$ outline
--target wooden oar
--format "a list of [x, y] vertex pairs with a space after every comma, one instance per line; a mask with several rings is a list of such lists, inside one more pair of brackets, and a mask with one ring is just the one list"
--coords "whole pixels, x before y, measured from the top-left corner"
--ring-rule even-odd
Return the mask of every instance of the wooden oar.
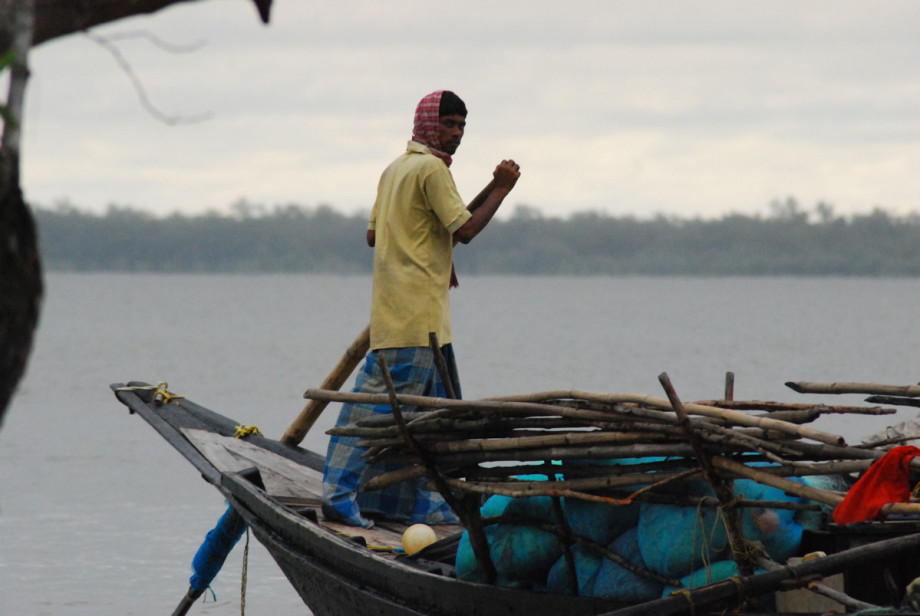
[[[319, 388], [323, 389], [338, 390], [347, 380], [368, 351], [370, 342], [370, 326], [368, 325], [350, 345], [341, 359]], [[311, 399], [282, 437], [281, 442], [293, 445], [299, 444], [324, 410], [329, 401]]]
[[[212, 564], [200, 576], [197, 570], [193, 578], [194, 582], [173, 613], [173, 616], [185, 616], [193, 604], [209, 585], [220, 569], [226, 557], [239, 537], [245, 530], [245, 525], [241, 517], [232, 507], [228, 507], [224, 515], [199, 549], [194, 560], [208, 561]], [[345, 383], [369, 349], [369, 326], [367, 326], [352, 343], [332, 371], [323, 382], [322, 389], [337, 390]], [[328, 404], [328, 401], [310, 400], [282, 437], [281, 442], [298, 446]], [[217, 543], [210, 541], [211, 537], [225, 535], [227, 527], [232, 527], [235, 537]]]

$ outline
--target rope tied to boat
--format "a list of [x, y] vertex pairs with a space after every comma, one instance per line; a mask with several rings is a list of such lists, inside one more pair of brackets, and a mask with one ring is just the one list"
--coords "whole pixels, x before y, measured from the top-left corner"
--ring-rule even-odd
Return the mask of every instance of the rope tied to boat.
[[726, 580], [735, 583], [738, 600], [738, 604], [743, 607], [747, 600], [745, 587], [742, 579], [740, 575], [733, 575]]
[[732, 499], [725, 503], [720, 503], [716, 508], [718, 520], [726, 530], [726, 537], [733, 557], [736, 562], [743, 561], [747, 563], [753, 563], [755, 558], [763, 554], [764, 550], [741, 537], [740, 540], [741, 545], [736, 545], [735, 539], [730, 531], [730, 528], [727, 516], [732, 514], [732, 510], [743, 500], [743, 494], [736, 494]]
[[690, 589], [678, 589], [670, 593], [671, 596], [681, 596], [685, 599], [688, 604], [691, 616], [695, 615], [695, 605], [694, 605]]
[[[168, 382], [160, 382], [156, 387], [153, 396], [154, 400], [162, 403], [163, 404], [168, 404], [177, 399], [182, 399], [186, 397], [183, 395], [172, 394], [168, 389]], [[178, 404], [177, 402], [173, 404]]]
[[257, 426], [253, 425], [247, 426], [241, 424], [236, 426], [236, 431], [234, 437], [238, 439], [242, 439], [252, 434], [261, 435], [261, 433]]
[[137, 391], [153, 391], [153, 400], [160, 403], [165, 404], [173, 403], [178, 404], [172, 400], [182, 399], [186, 396], [171, 393], [168, 389], [168, 382], [160, 382], [155, 386], [126, 386], [117, 388], [115, 391], [126, 391], [130, 392]]
[[[703, 510], [706, 499], [702, 497], [697, 501], [695, 521], [693, 529], [693, 551], [695, 554], [698, 544], [700, 549], [699, 555], [703, 566], [707, 571], [707, 576], [709, 571], [711, 563], [710, 556], [710, 551], [713, 550], [711, 539], [722, 520], [721, 513], [717, 514], [716, 518], [713, 520], [712, 527], [708, 532], [705, 525]], [[696, 542], [699, 538], [701, 543]]]
[[[695, 615], [695, 605], [693, 601], [692, 593], [693, 589], [682, 588], [675, 590], [670, 593], [670, 596], [681, 596], [686, 600], [689, 606], [689, 611], [691, 615]], [[743, 601], [746, 596], [746, 592], [743, 580], [740, 575], [736, 575], [726, 578], [725, 582], [731, 582], [735, 585], [738, 598]]]
[[351, 534], [337, 529], [334, 534], [352, 541], [358, 538], [363, 539], [363, 547], [371, 551], [378, 552], [387, 553], [404, 552], [403, 548], [380, 544], [376, 544], [367, 542], [363, 534]]

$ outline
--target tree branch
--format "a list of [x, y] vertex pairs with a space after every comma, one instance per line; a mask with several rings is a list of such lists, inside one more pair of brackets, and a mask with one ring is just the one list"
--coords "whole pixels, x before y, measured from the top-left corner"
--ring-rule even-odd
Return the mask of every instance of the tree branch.
[[117, 47], [107, 38], [86, 31], [85, 36], [108, 51], [128, 78], [135, 90], [142, 106], [150, 115], [168, 125], [187, 124], [200, 122], [211, 118], [211, 113], [201, 113], [189, 116], [168, 115], [158, 109], [148, 97], [146, 90], [130, 64]]
[[[35, 0], [35, 30], [33, 38], [33, 46], [37, 46], [47, 41], [107, 23], [134, 16], [154, 13], [172, 5], [196, 0]], [[263, 23], [268, 23], [271, 5], [271, 0], [253, 0]]]

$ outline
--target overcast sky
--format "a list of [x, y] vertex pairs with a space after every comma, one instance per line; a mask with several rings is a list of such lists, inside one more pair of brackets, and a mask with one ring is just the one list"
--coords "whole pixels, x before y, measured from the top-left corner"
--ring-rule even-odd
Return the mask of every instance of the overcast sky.
[[[878, 205], [897, 214], [920, 209], [920, 2], [883, 0], [660, 1], [432, 0], [275, 0], [271, 25], [262, 26], [250, 0], [210, 0], [177, 5], [150, 17], [136, 18], [93, 31], [114, 43], [142, 83], [152, 104], [167, 115], [204, 121], [168, 126], [144, 110], [130, 81], [108, 50], [84, 35], [76, 35], [40, 46], [29, 56], [33, 73], [27, 94], [23, 178], [27, 199], [45, 207], [64, 201], [100, 213], [113, 203], [158, 213], [224, 211], [241, 199], [270, 208], [280, 204], [329, 205], [348, 213], [370, 209], [380, 171], [406, 147], [416, 101], [434, 89], [453, 89], [468, 103], [468, 131], [451, 167], [461, 193], [468, 200], [487, 182], [497, 161], [508, 156], [521, 163], [523, 176], [504, 206], [507, 214], [523, 203], [554, 217], [591, 209], [613, 215], [717, 217], [729, 212], [767, 213], [770, 201], [793, 196], [808, 210], [823, 199], [841, 214], [867, 212]], [[173, 54], [131, 34], [141, 31], [194, 50]]]

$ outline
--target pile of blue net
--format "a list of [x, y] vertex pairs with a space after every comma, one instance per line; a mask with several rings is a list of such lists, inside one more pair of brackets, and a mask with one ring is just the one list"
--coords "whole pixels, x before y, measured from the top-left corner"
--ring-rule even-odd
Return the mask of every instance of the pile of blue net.
[[[627, 602], [639, 602], [666, 596], [678, 589], [691, 589], [739, 575], [719, 508], [701, 504], [714, 493], [704, 481], [679, 483], [671, 491], [701, 499], [699, 506], [634, 502], [623, 506], [572, 498], [561, 498], [563, 522], [554, 508], [551, 496], [514, 498], [492, 495], [481, 509], [498, 585]], [[770, 559], [782, 563], [798, 552], [804, 526], [816, 524], [817, 515], [779, 508], [746, 507], [739, 510], [745, 541], [757, 542]], [[802, 502], [800, 498], [787, 495], [783, 491], [746, 480], [733, 481], [734, 495], [749, 501]], [[468, 536], [464, 531], [456, 557], [457, 577], [471, 581], [483, 581]], [[559, 529], [567, 527], [569, 535]]]

